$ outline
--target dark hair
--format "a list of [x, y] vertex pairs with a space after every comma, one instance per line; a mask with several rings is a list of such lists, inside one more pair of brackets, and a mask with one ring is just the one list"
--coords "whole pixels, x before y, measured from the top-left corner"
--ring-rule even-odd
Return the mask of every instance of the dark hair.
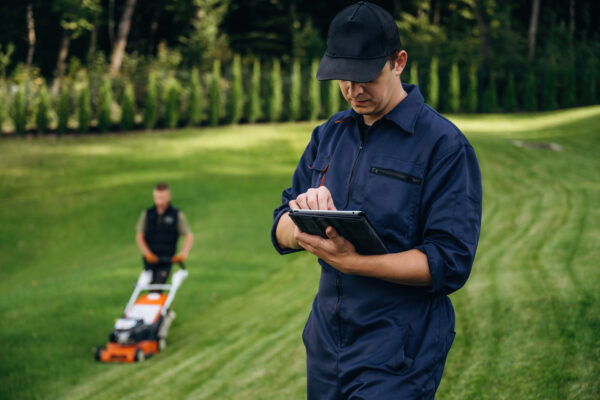
[[401, 50], [396, 50], [388, 57], [388, 61], [390, 61], [390, 68], [393, 69], [395, 68], [396, 62], [397, 57]]
[[155, 190], [160, 191], [164, 191], [169, 190], [169, 188], [167, 184], [163, 182], [160, 183], [159, 183], [155, 186]]

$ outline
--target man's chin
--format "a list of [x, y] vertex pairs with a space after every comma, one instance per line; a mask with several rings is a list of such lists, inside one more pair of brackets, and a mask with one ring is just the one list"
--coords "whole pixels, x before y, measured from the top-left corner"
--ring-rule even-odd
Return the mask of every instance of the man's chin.
[[357, 114], [365, 115], [369, 115], [373, 113], [373, 112], [372, 108], [368, 107], [355, 106], [353, 105], [352, 107]]

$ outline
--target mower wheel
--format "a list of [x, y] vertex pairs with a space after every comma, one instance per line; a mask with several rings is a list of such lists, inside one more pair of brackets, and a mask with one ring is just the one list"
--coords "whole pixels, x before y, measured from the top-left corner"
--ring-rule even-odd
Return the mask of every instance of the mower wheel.
[[97, 346], [99, 347], [96, 347], [94, 357], [96, 361], [100, 361], [101, 355], [102, 352], [105, 348], [101, 346]]
[[158, 348], [159, 352], [164, 350], [167, 346], [167, 342], [165, 338], [160, 338], [158, 342]]
[[143, 350], [141, 349], [137, 349], [135, 353], [134, 360], [136, 362], [143, 362], [146, 358], [146, 356]]

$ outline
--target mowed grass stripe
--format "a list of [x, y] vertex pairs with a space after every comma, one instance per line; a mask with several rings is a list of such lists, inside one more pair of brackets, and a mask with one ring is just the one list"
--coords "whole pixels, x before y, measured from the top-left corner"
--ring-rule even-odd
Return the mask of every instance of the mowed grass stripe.
[[[484, 184], [484, 204], [481, 242], [471, 279], [465, 288], [453, 296], [457, 310], [475, 303], [485, 302], [484, 315], [476, 315], [475, 326], [461, 326], [460, 310], [457, 323], [458, 341], [462, 333], [468, 329], [465, 346], [478, 349], [475, 353], [461, 354], [464, 370], [459, 372], [460, 378], [459, 383], [453, 379], [454, 385], [460, 386], [461, 382], [469, 387], [462, 394], [465, 398], [482, 395], [481, 390], [490, 386], [489, 380], [497, 377], [496, 370], [501, 360], [499, 356], [507, 335], [506, 328], [502, 323], [505, 319], [504, 298], [512, 292], [519, 283], [513, 281], [510, 287], [498, 286], [498, 276], [513, 275], [519, 271], [512, 272], [505, 267], [503, 257], [513, 255], [513, 249], [529, 235], [532, 222], [538, 209], [534, 201], [536, 196], [526, 193], [520, 194], [519, 207], [515, 207], [515, 194], [505, 189], [518, 180], [519, 168], [501, 169], [502, 173], [489, 184]], [[498, 171], [498, 165], [517, 165], [516, 149], [506, 142], [493, 145], [505, 147], [507, 150], [495, 152], [491, 159], [482, 159], [481, 164], [484, 181], [488, 170]], [[535, 182], [529, 182], [527, 178], [526, 186], [531, 189]], [[448, 368], [446, 373], [453, 378], [452, 368]], [[477, 279], [483, 274], [485, 280]]]

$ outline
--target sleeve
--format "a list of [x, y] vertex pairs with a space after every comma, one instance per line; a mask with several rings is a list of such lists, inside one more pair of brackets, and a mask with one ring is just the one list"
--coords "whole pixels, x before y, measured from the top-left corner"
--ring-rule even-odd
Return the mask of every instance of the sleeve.
[[465, 144], [439, 158], [427, 173], [423, 190], [420, 218], [423, 229], [423, 243], [415, 248], [426, 254], [433, 283], [426, 291], [435, 294], [450, 294], [464, 285], [470, 274], [480, 234], [482, 202], [481, 174], [475, 153], [471, 145]]
[[271, 230], [271, 241], [276, 250], [281, 254], [287, 254], [303, 250], [301, 249], [282, 249], [278, 244], [276, 237], [276, 229], [282, 215], [290, 210], [288, 203], [299, 195], [307, 191], [311, 185], [311, 179], [312, 173], [309, 167], [314, 160], [317, 152], [318, 145], [317, 134], [320, 127], [316, 127], [313, 131], [311, 139], [304, 152], [297, 166], [292, 179], [292, 186], [284, 190], [281, 197], [281, 205], [274, 210], [273, 215], [273, 224]]
[[178, 232], [180, 236], [185, 236], [183, 235], [191, 234], [192, 232], [190, 228], [187, 220], [183, 212], [179, 210], [178, 217]]
[[141, 233], [145, 232], [146, 226], [146, 211], [142, 211], [141, 215], [140, 216], [136, 225], [136, 233]]

